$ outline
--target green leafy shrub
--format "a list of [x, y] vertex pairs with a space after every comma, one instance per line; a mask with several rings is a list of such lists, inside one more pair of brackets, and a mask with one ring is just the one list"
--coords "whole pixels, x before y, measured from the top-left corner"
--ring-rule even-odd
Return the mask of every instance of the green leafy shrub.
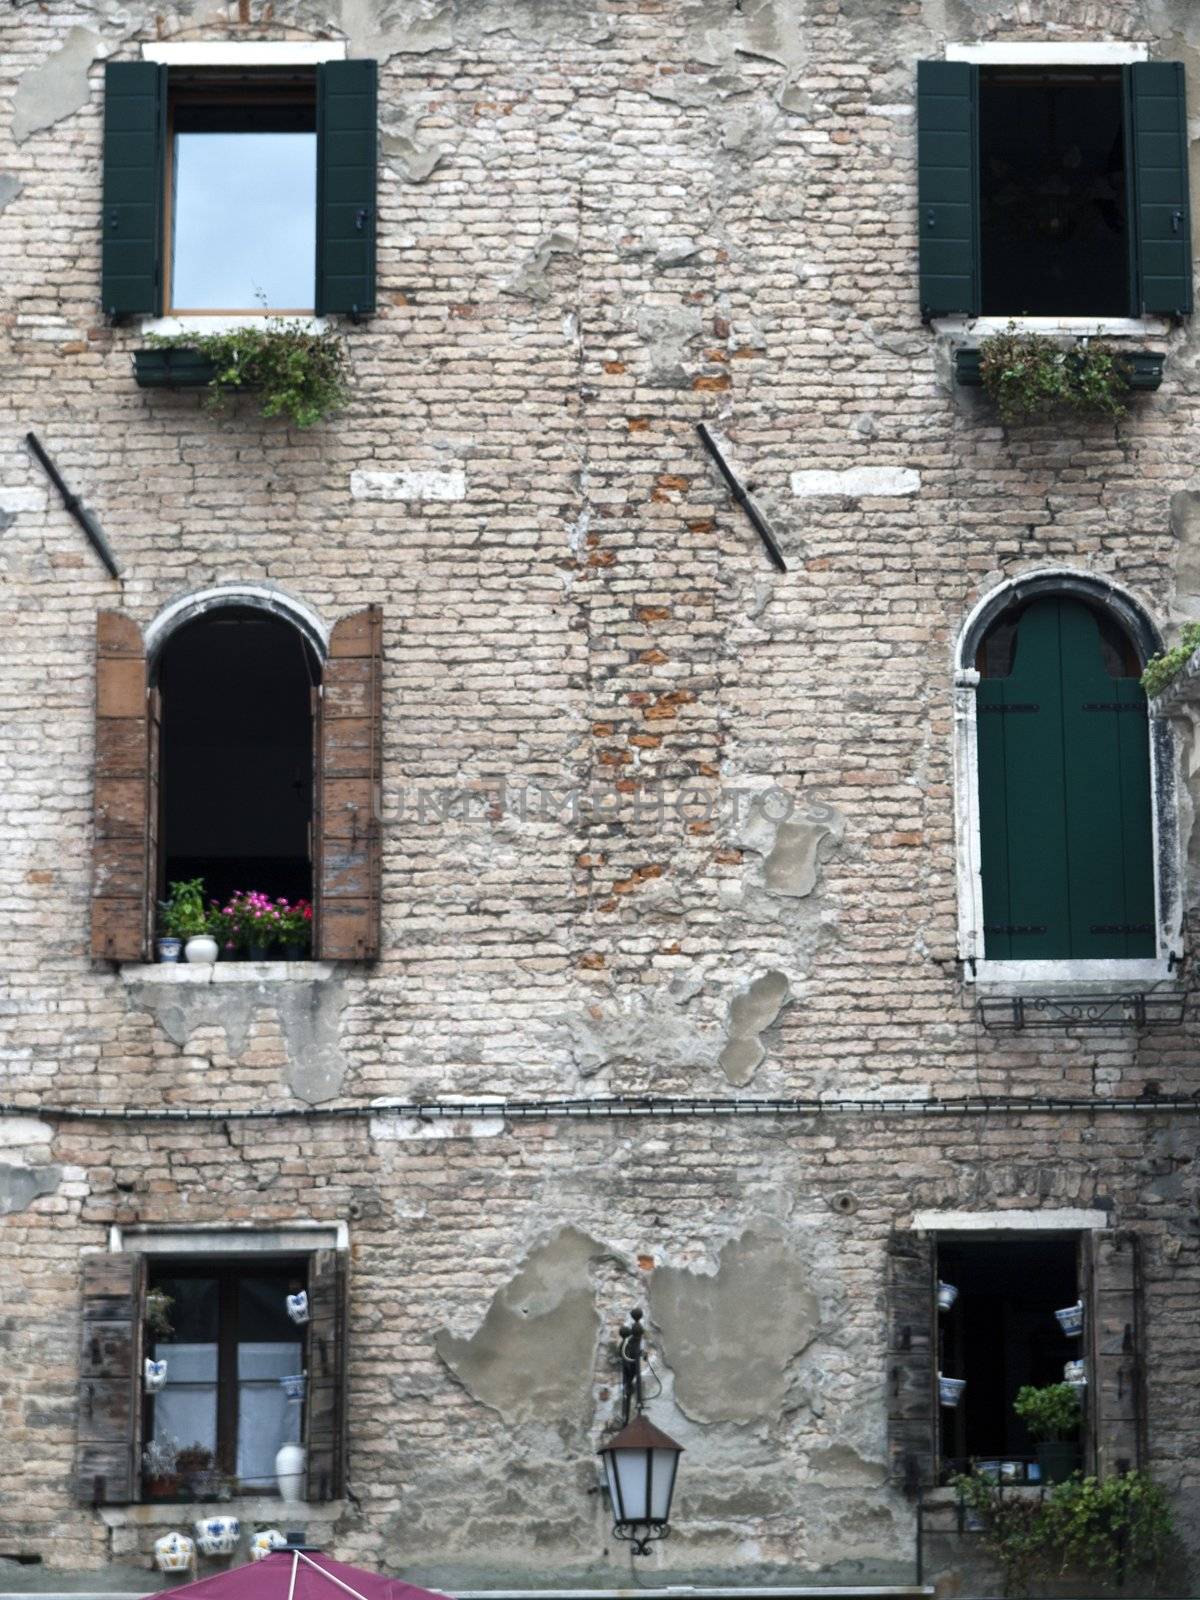
[[203, 878], [170, 883], [168, 900], [159, 902], [158, 929], [159, 937], [172, 937], [186, 939], [208, 933], [209, 921], [203, 898]]
[[1160, 693], [1175, 676], [1187, 663], [1200, 644], [1200, 623], [1190, 623], [1183, 627], [1180, 644], [1173, 649], [1151, 658], [1141, 675], [1141, 683], [1147, 695], [1153, 697]]
[[1071, 1384], [1059, 1383], [1042, 1387], [1024, 1386], [1020, 1388], [1013, 1404], [1014, 1413], [1025, 1423], [1033, 1439], [1047, 1441], [1073, 1439], [1078, 1432], [1082, 1415], [1078, 1392]]
[[316, 333], [300, 323], [269, 318], [264, 326], [239, 328], [209, 335], [188, 334], [150, 337], [150, 344], [162, 348], [186, 348], [195, 351], [216, 368], [206, 401], [209, 410], [223, 410], [232, 394], [251, 388], [261, 393], [261, 414], [267, 418], [284, 415], [301, 428], [309, 427], [343, 407], [347, 398], [347, 367], [344, 343], [332, 327]]
[[973, 1514], [984, 1549], [1001, 1571], [1005, 1596], [1024, 1596], [1029, 1594], [1035, 1580], [1051, 1567], [1045, 1527], [1045, 1504], [1038, 1496], [1012, 1492], [990, 1478], [973, 1474], [956, 1476], [951, 1482], [966, 1510]]
[[1019, 332], [1011, 322], [1007, 329], [983, 340], [980, 345], [980, 373], [985, 392], [995, 401], [1002, 421], [1009, 424], [1043, 421], [1064, 412], [1118, 418], [1128, 409], [1129, 372], [1125, 361], [1108, 346], [1095, 340], [1083, 341], [1066, 350], [1044, 335]]
[[1060, 1557], [1060, 1570], [1081, 1569], [1093, 1578], [1123, 1580], [1129, 1573], [1157, 1571], [1164, 1563], [1174, 1536], [1172, 1512], [1164, 1491], [1143, 1473], [1134, 1472], [1100, 1481], [1094, 1477], [1074, 1478], [1056, 1487], [1044, 1506], [1046, 1544]]

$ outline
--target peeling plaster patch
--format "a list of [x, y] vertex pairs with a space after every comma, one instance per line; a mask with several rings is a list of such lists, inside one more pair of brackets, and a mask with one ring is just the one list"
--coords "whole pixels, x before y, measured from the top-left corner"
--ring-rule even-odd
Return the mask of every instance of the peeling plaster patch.
[[398, 167], [409, 182], [421, 183], [427, 180], [440, 164], [455, 152], [458, 143], [444, 140], [428, 144], [421, 143], [417, 135], [419, 119], [414, 117], [398, 127], [382, 130], [381, 145], [385, 160]]
[[735, 8], [714, 0], [689, 0], [684, 9], [684, 24], [691, 41], [691, 52], [694, 58], [707, 65], [721, 67], [740, 57], [764, 59], [795, 71], [807, 57], [806, 41], [809, 36], [802, 10], [793, 0], [744, 0]]
[[[1200, 490], [1185, 489], [1174, 493], [1170, 499], [1170, 528], [1178, 543], [1174, 564], [1177, 592], [1181, 599], [1200, 600]], [[0, 504], [4, 503], [1, 491]]]
[[729, 1010], [729, 1038], [719, 1058], [719, 1063], [732, 1085], [743, 1086], [748, 1083], [767, 1054], [761, 1035], [775, 1023], [790, 994], [789, 980], [782, 972], [770, 971], [758, 978], [732, 1000]]
[[400, 8], [399, 13], [386, 23], [380, 20], [384, 9], [379, 0], [341, 0], [340, 15], [341, 28], [347, 37], [347, 50], [350, 58], [366, 57], [385, 61], [397, 54], [424, 54], [449, 51], [453, 48], [452, 11], [449, 6], [410, 4]]
[[88, 73], [93, 60], [107, 53], [100, 36], [82, 27], [71, 28], [63, 47], [23, 74], [13, 99], [12, 132], [15, 143], [21, 144], [35, 132], [50, 127], [87, 104], [90, 98]]
[[892, 467], [865, 467], [839, 471], [817, 470], [796, 471], [791, 474], [791, 491], [794, 497], [839, 497], [843, 498], [904, 496], [918, 493], [921, 481], [917, 470]]
[[504, 1132], [505, 1124], [503, 1118], [443, 1119], [380, 1115], [369, 1120], [369, 1134], [372, 1139], [383, 1141], [429, 1141], [457, 1138], [476, 1139], [494, 1137]]
[[341, 983], [295, 983], [282, 986], [276, 993], [279, 1017], [288, 1058], [287, 1081], [295, 1096], [311, 1103], [333, 1098], [341, 1091], [348, 1066], [341, 1050], [341, 1017], [348, 1001], [346, 990]]
[[807, 1466], [815, 1481], [828, 1488], [865, 1486], [880, 1487], [886, 1482], [887, 1469], [884, 1463], [867, 1459], [848, 1444], [835, 1443], [809, 1453]]
[[650, 1279], [650, 1313], [661, 1331], [664, 1356], [674, 1373], [674, 1398], [686, 1416], [701, 1422], [749, 1422], [764, 1418], [776, 1419], [790, 1394], [789, 1366], [815, 1340], [820, 1324], [819, 1304], [803, 1262], [780, 1241], [749, 1232], [721, 1248], [716, 1274], [704, 1275], [679, 1268], [659, 1267]]
[[29, 1166], [0, 1163], [0, 1215], [6, 1215], [25, 1210], [37, 1197], [56, 1191], [62, 1179], [63, 1169], [59, 1165]]
[[805, 897], [811, 894], [817, 882], [819, 849], [828, 839], [840, 844], [845, 828], [844, 818], [831, 807], [814, 807], [808, 814], [795, 821], [781, 822], [776, 829], [774, 841], [765, 857], [763, 866], [764, 886], [769, 893], [785, 896]]
[[354, 470], [349, 478], [352, 498], [360, 500], [403, 501], [461, 501], [466, 496], [466, 477], [464, 468], [429, 468], [407, 467], [394, 470]]
[[644, 347], [647, 366], [646, 381], [653, 385], [671, 386], [684, 385], [688, 380], [686, 361], [692, 345], [703, 338], [704, 330], [701, 308], [694, 305], [656, 305], [642, 304], [635, 309], [634, 320], [639, 338]]
[[21, 181], [11, 174], [7, 173], [0, 173], [0, 211], [4, 210], [7, 206], [22, 190], [24, 186]]
[[583, 7], [574, 0], [501, 0], [493, 16], [480, 15], [481, 7], [468, 8], [464, 14], [471, 17], [471, 30], [486, 35], [505, 32], [525, 41], [535, 43], [557, 42], [569, 38], [575, 46], [607, 43], [614, 35], [613, 22], [597, 7]]
[[469, 1338], [457, 1338], [444, 1328], [434, 1338], [438, 1355], [473, 1397], [500, 1413], [506, 1422], [583, 1420], [592, 1406], [592, 1379], [600, 1321], [589, 1276], [589, 1263], [607, 1253], [597, 1242], [573, 1227], [566, 1227], [529, 1254], [518, 1272], [493, 1298], [480, 1328]]
[[608, 1004], [589, 1006], [582, 1016], [573, 1015], [564, 1023], [568, 1036], [567, 1048], [578, 1073], [588, 1078], [607, 1066], [652, 1064], [656, 1070], [665, 1072], [710, 1068], [719, 1034], [716, 1022], [705, 1023], [687, 1015], [678, 999], [673, 1005], [661, 992], [649, 995], [626, 994]]
[[237, 1057], [245, 1049], [256, 1004], [260, 1003], [259, 990], [253, 985], [218, 987], [211, 984], [183, 987], [136, 983], [130, 985], [126, 992], [129, 1009], [151, 1013], [170, 1040], [181, 1048], [186, 1046], [193, 1032], [200, 1028], [216, 1025], [223, 1027], [228, 1053]]
[[574, 255], [578, 249], [578, 237], [572, 229], [555, 230], [541, 239], [526, 263], [515, 275], [500, 286], [507, 293], [526, 297], [541, 303], [547, 302], [551, 297], [551, 288], [546, 279], [554, 255]]

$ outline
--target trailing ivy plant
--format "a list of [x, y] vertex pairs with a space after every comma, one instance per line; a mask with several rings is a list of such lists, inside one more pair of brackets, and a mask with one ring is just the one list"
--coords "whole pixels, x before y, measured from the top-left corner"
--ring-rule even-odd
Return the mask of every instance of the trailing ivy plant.
[[344, 344], [332, 327], [316, 333], [303, 324], [276, 318], [259, 327], [244, 327], [207, 335], [151, 336], [150, 342], [158, 348], [184, 348], [195, 351], [216, 369], [205, 401], [209, 409], [223, 411], [233, 393], [252, 388], [261, 393], [261, 414], [267, 418], [283, 415], [305, 429], [345, 406], [347, 395], [347, 364]]
[[1002, 421], [1008, 425], [1044, 421], [1066, 412], [1094, 416], [1121, 417], [1128, 408], [1129, 373], [1126, 362], [1108, 346], [1095, 340], [1084, 340], [1068, 350], [1042, 334], [1019, 332], [1012, 322], [1006, 329], [983, 340], [980, 345], [980, 375], [985, 392], [995, 401]]
[[1147, 664], [1141, 676], [1141, 683], [1148, 697], [1157, 696], [1187, 663], [1200, 644], [1200, 623], [1190, 623], [1183, 627], [1180, 645], [1166, 652], [1152, 657]]

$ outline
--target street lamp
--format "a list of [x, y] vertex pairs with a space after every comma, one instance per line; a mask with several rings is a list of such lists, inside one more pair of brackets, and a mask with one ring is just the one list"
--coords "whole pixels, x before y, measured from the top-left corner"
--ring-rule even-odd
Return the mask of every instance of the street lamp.
[[[630, 1325], [621, 1329], [620, 1353], [623, 1387], [623, 1427], [598, 1452], [603, 1459], [614, 1518], [614, 1536], [630, 1542], [632, 1555], [648, 1555], [651, 1542], [666, 1537], [670, 1531], [668, 1523], [678, 1461], [683, 1448], [643, 1416], [644, 1404], [641, 1381], [642, 1311], [633, 1310]], [[636, 1404], [636, 1415], [631, 1419], [631, 1405]]]

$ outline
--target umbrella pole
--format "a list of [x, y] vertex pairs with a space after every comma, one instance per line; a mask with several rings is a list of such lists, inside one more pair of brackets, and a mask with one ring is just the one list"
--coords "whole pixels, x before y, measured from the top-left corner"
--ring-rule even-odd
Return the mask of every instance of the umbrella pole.
[[[322, 1576], [350, 1595], [356, 1600], [367, 1600], [364, 1596], [358, 1591], [315, 1562], [301, 1552], [293, 1551], [294, 1563], [302, 1559]], [[293, 1600], [292, 1589], [289, 1589], [288, 1600]], [[292, 1583], [294, 1588], [295, 1576], [295, 1566], [294, 1564]]]
[[293, 1551], [293, 1559], [288, 1592], [287, 1600], [293, 1600], [298, 1566], [299, 1552]]

